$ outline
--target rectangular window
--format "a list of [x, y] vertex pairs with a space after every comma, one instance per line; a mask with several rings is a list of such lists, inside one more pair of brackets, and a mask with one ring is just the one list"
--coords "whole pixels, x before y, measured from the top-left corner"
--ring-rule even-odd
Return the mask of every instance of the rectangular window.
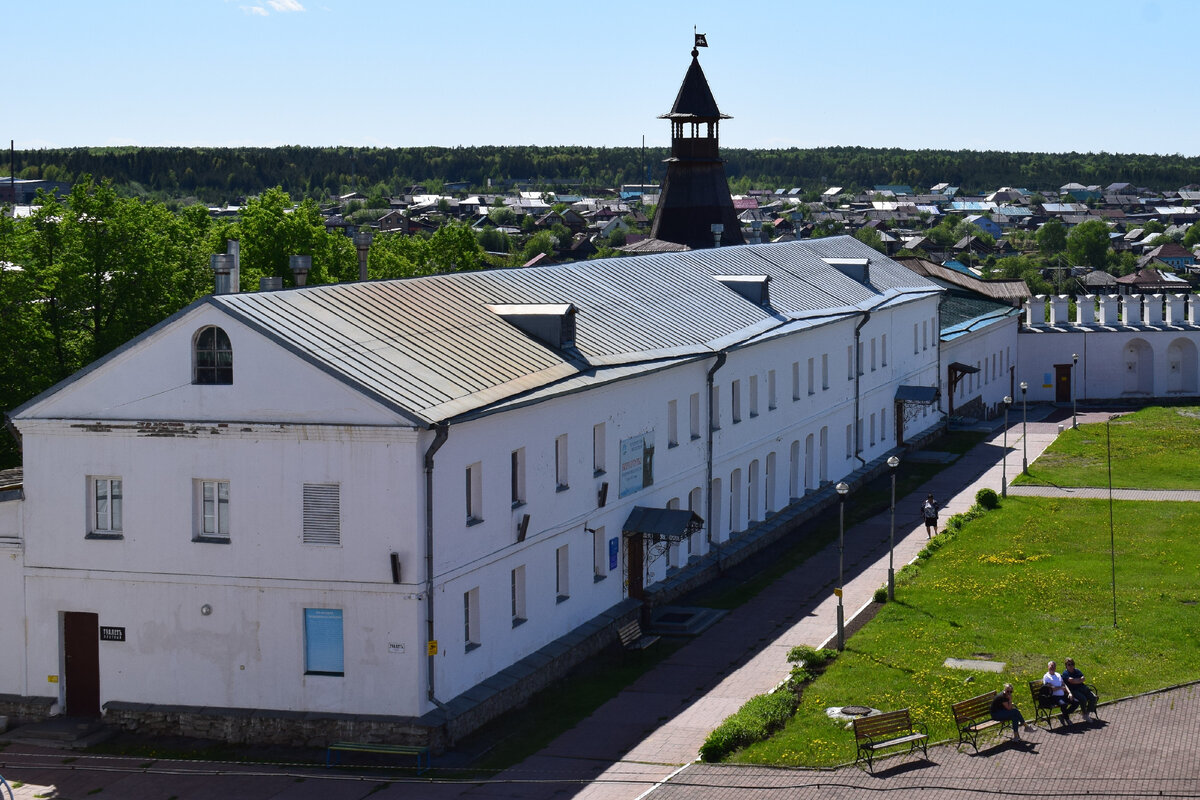
[[700, 418], [699, 393], [691, 393], [689, 401], [689, 424], [690, 438], [693, 440], [700, 438]]
[[720, 429], [720, 397], [719, 386], [714, 384], [712, 388], [710, 399], [711, 407], [711, 429], [715, 431]]
[[754, 375], [749, 377], [749, 416], [753, 418], [758, 416], [759, 412], [758, 397], [758, 376]]
[[513, 628], [526, 621], [525, 580], [525, 566], [521, 565], [511, 570], [511, 617]]
[[873, 412], [869, 417], [869, 442], [870, 446], [874, 447], [876, 443], [876, 418]]
[[733, 380], [731, 383], [731, 408], [732, 424], [738, 424], [741, 420], [741, 409], [740, 380]]
[[881, 366], [886, 367], [888, 362], [887, 359], [887, 335], [882, 333], [880, 348]]
[[555, 444], [555, 459], [556, 491], [562, 491], [569, 488], [568, 475], [568, 460], [567, 437], [566, 433], [556, 437]]
[[881, 442], [887, 440], [887, 411], [885, 406], [880, 413], [880, 438]]
[[[793, 362], [792, 367], [792, 398], [795, 402], [800, 399], [800, 379], [799, 362]], [[809, 362], [809, 371], [810, 379], [809, 384], [811, 389], [812, 360], [810, 357]]]
[[913, 350], [914, 354], [919, 353], [918, 327], [917, 323], [914, 323], [913, 330]]
[[592, 530], [593, 544], [593, 554], [594, 580], [597, 581], [604, 579], [608, 573], [608, 546], [605, 535], [605, 528], [602, 526]]
[[[594, 476], [599, 476], [605, 474], [606, 470], [606, 427], [604, 422], [593, 425], [593, 458]], [[564, 436], [564, 451], [565, 449], [565, 434]]]
[[815, 357], [810, 357], [807, 362], [807, 394], [811, 396], [811, 395], [815, 394]]
[[482, 485], [481, 462], [476, 462], [465, 469], [465, 505], [467, 524], [475, 524], [483, 521], [482, 506]]
[[468, 652], [480, 646], [479, 618], [479, 589], [477, 587], [464, 593], [464, 635], [465, 651]]
[[870, 371], [876, 371], [876, 367], [877, 343], [875, 338], [870, 339]]
[[510, 482], [512, 507], [516, 508], [526, 502], [525, 448], [520, 448], [511, 452], [510, 463]]
[[304, 544], [340, 546], [340, 484], [303, 484], [302, 501], [303, 523], [302, 540]]
[[212, 480], [196, 480], [195, 485], [196, 511], [196, 540], [210, 540], [229, 541], [230, 532], [229, 482]]
[[667, 416], [668, 438], [668, 448], [678, 446], [678, 421], [677, 400], [672, 399], [668, 401]]
[[822, 390], [828, 390], [829, 386], [829, 376], [828, 353], [822, 355], [821, 369], [822, 381]]
[[922, 350], [928, 350], [928, 329], [926, 321], [921, 321], [921, 336]]
[[774, 410], [777, 406], [776, 381], [776, 375], [775, 370], [769, 370], [767, 374], [768, 398], [768, 410]]
[[557, 602], [562, 602], [568, 599], [570, 594], [569, 587], [569, 570], [568, 545], [563, 545], [556, 550], [556, 598]]
[[306, 608], [304, 612], [305, 674], [344, 676], [343, 631], [343, 613], [342, 609]]
[[87, 534], [93, 538], [121, 538], [123, 529], [123, 500], [122, 479], [112, 477], [94, 477], [89, 479], [91, 489], [89, 496], [91, 527]]
[[847, 380], [853, 380], [854, 376], [854, 346], [852, 344], [847, 346]]

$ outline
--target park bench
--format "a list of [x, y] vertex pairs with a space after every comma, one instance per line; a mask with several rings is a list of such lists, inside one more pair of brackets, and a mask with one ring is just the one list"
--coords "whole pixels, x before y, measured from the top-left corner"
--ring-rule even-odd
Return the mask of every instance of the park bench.
[[895, 711], [855, 718], [852, 723], [857, 745], [857, 761], [865, 759], [869, 770], [873, 772], [873, 758], [878, 751], [895, 746], [909, 744], [909, 754], [919, 745], [927, 760], [927, 732], [924, 724], [912, 722], [908, 708]]
[[[1032, 700], [1036, 710], [1035, 722], [1045, 720], [1048, 727], [1052, 727], [1051, 723], [1054, 713], [1059, 707], [1057, 703], [1042, 695], [1043, 680], [1029, 681]], [[1096, 698], [1098, 703], [1100, 695], [1095, 686], [1091, 684], [1084, 684]], [[1069, 722], [1065, 715], [1059, 715], [1060, 724], [1065, 727]]]
[[411, 755], [416, 757], [418, 776], [430, 767], [431, 761], [429, 747], [425, 746], [396, 745], [392, 744], [343, 742], [335, 742], [327, 746], [327, 753], [326, 766], [330, 767], [338, 763], [342, 752], [352, 752], [386, 754], [403, 755]]
[[952, 711], [959, 737], [959, 745], [969, 742], [978, 753], [978, 738], [980, 733], [995, 726], [1002, 725], [1002, 721], [991, 718], [991, 706], [996, 694], [994, 690], [957, 703], [952, 704]]
[[658, 641], [660, 637], [643, 634], [639, 620], [635, 619], [618, 628], [618, 632], [621, 643], [626, 649], [635, 650], [644, 649]]

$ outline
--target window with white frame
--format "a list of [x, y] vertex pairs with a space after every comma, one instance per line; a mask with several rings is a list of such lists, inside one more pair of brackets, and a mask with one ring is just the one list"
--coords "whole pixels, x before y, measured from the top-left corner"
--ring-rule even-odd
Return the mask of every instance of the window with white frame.
[[568, 473], [568, 445], [567, 434], [562, 434], [555, 438], [555, 461], [556, 491], [562, 491], [569, 488]]
[[913, 353], [915, 354], [919, 353], [919, 343], [918, 324], [914, 322], [913, 329]]
[[720, 429], [721, 425], [720, 420], [720, 395], [719, 386], [714, 384], [710, 393], [711, 415], [711, 429], [715, 431]]
[[464, 593], [464, 637], [465, 651], [469, 652], [480, 646], [479, 614], [479, 589], [476, 587]]
[[607, 577], [608, 571], [608, 547], [605, 534], [605, 528], [602, 526], [592, 530], [593, 544], [593, 554], [594, 580], [598, 581]]
[[556, 593], [556, 598], [557, 602], [562, 602], [568, 599], [570, 595], [569, 578], [569, 554], [568, 545], [562, 545], [556, 549], [555, 555]]
[[773, 410], [777, 408], [776, 379], [776, 373], [774, 369], [768, 370], [767, 377], [768, 399], [768, 410]]
[[[792, 400], [797, 402], [800, 398], [800, 373], [799, 362], [793, 362], [792, 367]], [[812, 360], [810, 357], [809, 362], [810, 388], [811, 386]]]
[[738, 424], [741, 420], [741, 394], [740, 390], [741, 380], [733, 380], [731, 383], [731, 415], [733, 424]]
[[340, 485], [336, 483], [328, 484], [306, 484], [302, 488], [302, 540], [304, 544], [323, 545], [340, 545]]
[[853, 380], [854, 376], [854, 347], [852, 343], [851, 345], [847, 345], [846, 351], [847, 357], [847, 380]]
[[807, 394], [811, 396], [811, 395], [815, 394], [815, 357], [810, 357], [807, 362]]
[[759, 416], [758, 375], [751, 375], [749, 379], [748, 391], [749, 395], [749, 415], [751, 418]]
[[483, 521], [482, 502], [482, 475], [481, 462], [477, 462], [465, 468], [465, 502], [466, 520], [468, 525], [475, 524]]
[[526, 498], [525, 448], [520, 448], [511, 452], [510, 461], [510, 486], [512, 507], [515, 508], [525, 504]]
[[876, 371], [877, 343], [876, 338], [871, 338], [870, 343], [870, 371]]
[[343, 615], [342, 609], [314, 608], [304, 608], [304, 633], [305, 673], [311, 675], [343, 676], [344, 672]]
[[195, 540], [202, 541], [228, 542], [230, 535], [230, 485], [228, 481], [216, 480], [195, 480], [194, 485], [195, 523]]
[[123, 537], [123, 483], [121, 478], [92, 476], [88, 478], [89, 490], [88, 499], [90, 525], [86, 535], [90, 538], [109, 538], [114, 539]]
[[822, 390], [829, 390], [829, 373], [828, 354], [822, 354], [821, 361]]
[[[593, 459], [594, 475], [599, 476], [605, 474], [606, 470], [606, 424], [602, 422], [593, 426]], [[565, 450], [565, 434], [564, 436], [564, 452]], [[567, 482], [562, 481], [563, 485]]]
[[881, 366], [886, 367], [888, 362], [887, 357], [887, 335], [882, 333], [880, 343], [880, 350]]
[[689, 427], [690, 439], [693, 440], [700, 438], [700, 408], [699, 393], [691, 393], [689, 400]]
[[511, 614], [512, 626], [516, 627], [527, 620], [526, 611], [525, 565], [521, 565], [511, 570]]
[[677, 400], [673, 399], [668, 401], [667, 412], [668, 444], [669, 449], [678, 445], [678, 417]]

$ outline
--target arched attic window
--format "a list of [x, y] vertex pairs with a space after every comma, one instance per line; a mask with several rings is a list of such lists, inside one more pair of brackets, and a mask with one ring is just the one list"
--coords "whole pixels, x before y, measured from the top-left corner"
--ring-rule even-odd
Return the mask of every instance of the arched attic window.
[[233, 383], [233, 357], [231, 344], [228, 336], [220, 327], [208, 326], [200, 330], [194, 338], [193, 383], [201, 385], [228, 385]]

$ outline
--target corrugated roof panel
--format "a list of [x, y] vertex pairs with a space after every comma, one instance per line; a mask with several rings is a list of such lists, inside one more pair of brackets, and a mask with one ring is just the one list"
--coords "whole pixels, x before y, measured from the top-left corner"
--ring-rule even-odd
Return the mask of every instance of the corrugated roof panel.
[[[638, 365], [654, 359], [691, 357], [767, 334], [790, 319], [814, 317], [814, 312], [849, 313], [855, 308], [894, 302], [896, 294], [938, 291], [939, 287], [848, 236], [814, 240], [635, 256], [552, 266], [449, 274], [420, 278], [320, 286], [266, 293], [217, 296], [211, 301], [280, 340], [329, 371], [417, 417], [433, 421], [467, 413], [549, 386], [599, 365]], [[575, 344], [561, 351], [541, 343], [495, 313], [489, 305], [569, 304], [577, 308]], [[769, 275], [770, 307], [757, 305], [713, 278], [717, 275]], [[870, 285], [864, 285], [824, 262], [823, 258], [870, 258]]]

